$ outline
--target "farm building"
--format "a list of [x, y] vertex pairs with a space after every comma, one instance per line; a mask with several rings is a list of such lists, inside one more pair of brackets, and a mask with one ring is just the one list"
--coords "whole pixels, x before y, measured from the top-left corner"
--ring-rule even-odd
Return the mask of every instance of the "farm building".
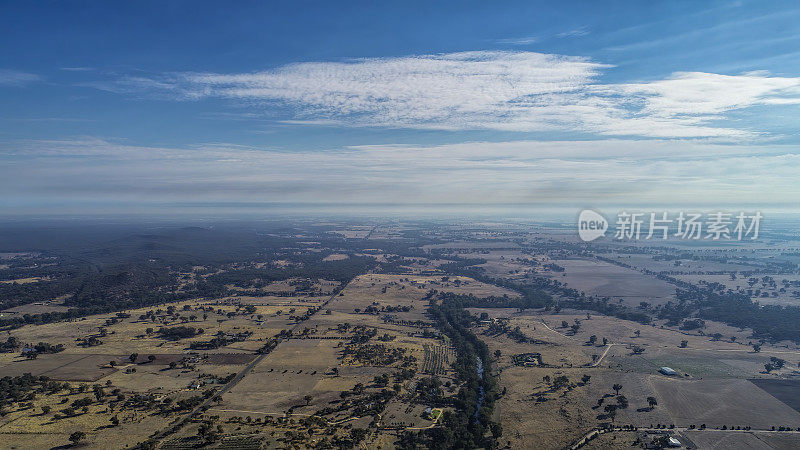
[[669, 367], [660, 367], [659, 372], [664, 375], [669, 376], [676, 376], [678, 375], [676, 371]]
[[541, 353], [526, 353], [524, 354], [516, 355], [512, 358], [517, 365], [530, 367], [533, 366], [542, 366]]

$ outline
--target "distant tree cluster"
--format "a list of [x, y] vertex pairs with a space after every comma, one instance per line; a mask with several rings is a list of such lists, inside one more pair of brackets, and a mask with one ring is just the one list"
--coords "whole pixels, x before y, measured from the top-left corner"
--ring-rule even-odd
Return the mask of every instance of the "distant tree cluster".
[[21, 346], [21, 342], [17, 338], [13, 336], [9, 336], [5, 342], [0, 342], [0, 353], [9, 353], [16, 352], [19, 348]]
[[160, 337], [170, 340], [177, 340], [194, 337], [204, 332], [203, 328], [197, 328], [190, 326], [176, 326], [174, 327], [161, 327], [157, 332]]
[[37, 392], [41, 391], [50, 392], [57, 392], [64, 389], [64, 384], [58, 382], [52, 381], [46, 376], [34, 376], [27, 373], [20, 376], [5, 376], [0, 379], [0, 411], [3, 407], [12, 405], [19, 402], [28, 402], [34, 399]]

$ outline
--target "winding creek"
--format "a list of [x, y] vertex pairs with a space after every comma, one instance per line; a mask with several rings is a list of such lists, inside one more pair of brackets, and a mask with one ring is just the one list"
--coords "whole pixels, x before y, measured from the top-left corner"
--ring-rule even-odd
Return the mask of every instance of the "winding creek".
[[[482, 383], [479, 387], [479, 392], [477, 402], [476, 410], [474, 414], [474, 420], [477, 420], [485, 398], [485, 392]], [[484, 372], [482, 359], [479, 357], [477, 358], [476, 371], [478, 376], [480, 380], [484, 380], [483, 379]]]

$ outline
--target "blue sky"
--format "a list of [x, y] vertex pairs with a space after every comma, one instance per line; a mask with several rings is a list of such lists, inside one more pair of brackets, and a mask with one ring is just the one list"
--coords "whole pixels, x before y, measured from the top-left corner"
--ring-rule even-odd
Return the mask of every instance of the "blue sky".
[[800, 192], [800, 156], [797, 119], [800, 108], [800, 9], [794, 2], [561, 2], [551, 5], [528, 2], [279, 2], [18, 2], [4, 2], [0, 19], [0, 180], [4, 214], [55, 212], [74, 213], [172, 207], [177, 204], [344, 203], [505, 203], [541, 206], [670, 205], [699, 204], [794, 209]]

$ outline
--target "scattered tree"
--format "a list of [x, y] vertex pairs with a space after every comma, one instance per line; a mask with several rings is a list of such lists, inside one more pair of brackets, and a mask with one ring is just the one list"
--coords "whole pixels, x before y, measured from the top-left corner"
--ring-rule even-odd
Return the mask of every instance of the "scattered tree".
[[69, 439], [73, 444], [74, 445], [76, 445], [82, 441], [86, 436], [84, 432], [80, 431], [77, 431], [70, 434]]

